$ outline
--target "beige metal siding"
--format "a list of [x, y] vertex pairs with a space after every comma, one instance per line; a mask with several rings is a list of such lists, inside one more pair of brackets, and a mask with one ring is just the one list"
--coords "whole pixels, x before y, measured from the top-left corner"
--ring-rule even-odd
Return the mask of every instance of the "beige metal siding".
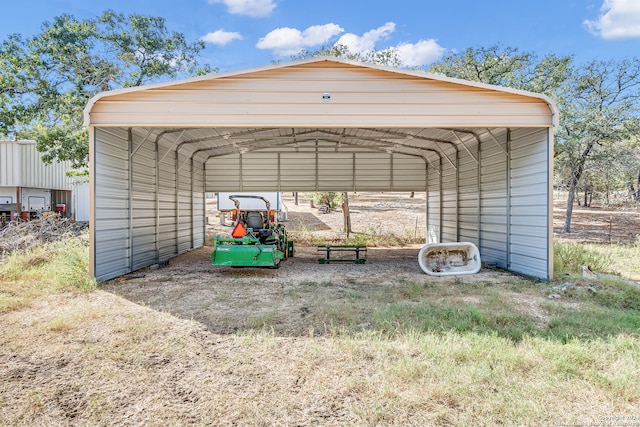
[[177, 204], [178, 213], [177, 220], [178, 224], [177, 241], [177, 253], [184, 253], [192, 248], [192, 243], [193, 233], [192, 228], [193, 224], [192, 185], [192, 164], [190, 159], [179, 156], [176, 164], [177, 170], [177, 176], [178, 182], [176, 183], [177, 191]]
[[157, 213], [159, 222], [158, 231], [159, 261], [165, 261], [177, 254], [176, 250], [178, 243], [177, 236], [178, 232], [177, 209], [176, 180], [176, 152], [170, 149], [171, 146], [168, 141], [163, 140], [159, 150], [160, 160], [158, 167], [159, 171], [158, 186], [158, 211]]
[[434, 243], [442, 242], [442, 158], [431, 155], [432, 159], [430, 165], [427, 170], [427, 195], [426, 210], [427, 242]]
[[426, 160], [421, 157], [415, 157], [398, 154], [394, 154], [393, 158], [392, 183], [392, 191], [425, 191], [427, 187], [427, 167]]
[[129, 131], [125, 129], [97, 129], [93, 180], [93, 205], [95, 210], [93, 220], [93, 259], [95, 264], [94, 275], [101, 281], [133, 271], [170, 258], [178, 254], [202, 245], [204, 241], [204, 217], [203, 164], [194, 161], [191, 154], [176, 156], [175, 139], [159, 138], [157, 134], [139, 128]]
[[193, 169], [193, 184], [191, 198], [192, 196], [192, 214], [193, 218], [192, 239], [193, 248], [197, 248], [205, 244], [205, 231], [206, 221], [204, 181], [204, 164], [201, 162], [195, 162]]
[[[90, 124], [105, 126], [220, 127], [347, 127], [351, 126], [382, 127], [431, 126], [460, 127], [545, 127], [554, 124], [549, 105], [543, 99], [460, 83], [439, 80], [429, 75], [410, 75], [357, 66], [328, 66], [324, 61], [300, 66], [291, 66], [251, 73], [226, 76], [213, 76], [208, 79], [121, 93], [115, 92], [98, 100], [92, 107], [90, 113]], [[323, 94], [330, 94], [330, 101], [323, 101]]]

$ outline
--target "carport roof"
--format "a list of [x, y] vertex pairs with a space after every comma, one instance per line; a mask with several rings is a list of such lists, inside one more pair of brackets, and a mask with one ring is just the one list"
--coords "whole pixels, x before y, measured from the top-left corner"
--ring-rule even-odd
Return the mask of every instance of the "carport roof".
[[367, 64], [331, 57], [317, 57], [251, 69], [194, 77], [189, 79], [116, 90], [99, 94], [91, 99], [85, 109], [85, 124], [98, 127], [143, 128], [149, 138], [168, 138], [195, 156], [208, 158], [255, 151], [299, 152], [305, 149], [339, 151], [375, 151], [420, 157], [428, 161], [429, 154], [451, 144], [464, 148], [466, 143], [479, 139], [480, 132], [493, 140], [491, 128], [548, 128], [557, 125], [557, 110], [553, 102], [544, 95], [418, 72]]
[[[117, 103], [120, 108], [144, 99], [149, 114], [157, 113], [153, 109], [171, 102], [186, 102], [191, 90], [201, 91], [224, 90], [223, 83], [254, 80], [258, 86], [267, 83], [273, 90], [269, 99], [238, 99], [240, 94], [257, 96], [256, 87], [244, 85], [231, 88], [230, 98], [235, 103], [252, 102], [259, 105], [271, 102], [282, 103], [283, 93], [295, 94], [299, 97], [306, 90], [316, 92], [317, 82], [322, 80], [327, 89], [333, 88], [325, 82], [334, 81], [333, 89], [359, 93], [370, 92], [375, 95], [386, 94], [407, 94], [407, 87], [396, 84], [400, 81], [410, 82], [422, 81], [436, 83], [425, 91], [419, 88], [410, 90], [414, 92], [428, 92], [438, 100], [452, 91], [476, 95], [472, 100], [472, 104], [484, 101], [494, 103], [499, 96], [503, 103], [511, 104], [507, 110], [513, 115], [513, 106], [544, 104], [549, 118], [546, 123], [539, 123], [535, 126], [558, 126], [558, 111], [553, 101], [545, 95], [509, 88], [402, 69], [362, 63], [334, 57], [315, 57], [306, 59], [254, 68], [206, 75], [179, 80], [120, 89], [101, 93], [90, 99], [84, 111], [85, 125], [106, 126], [179, 127], [211, 127], [213, 123], [200, 120], [190, 120], [182, 114], [181, 120], [159, 123], [144, 119], [144, 109], [121, 110], [117, 117], [112, 117], [99, 107], [100, 104]], [[457, 126], [477, 126], [488, 127], [521, 126], [526, 123], [476, 123], [448, 123]], [[436, 105], [442, 110], [440, 116], [459, 115], [462, 104], [457, 105], [457, 111], [447, 110], [445, 103]], [[306, 77], [300, 78], [300, 72], [292, 78], [300, 84], [291, 84], [287, 70], [301, 71]], [[372, 105], [378, 104], [374, 98], [358, 99], [356, 103]], [[336, 76], [328, 75], [329, 70], [341, 70]], [[204, 107], [201, 99], [192, 99], [200, 107]], [[344, 71], [351, 71], [353, 76], [346, 79]], [[384, 81], [388, 82], [382, 90], [377, 86]], [[218, 104], [223, 100], [217, 98], [211, 101]], [[331, 89], [319, 95], [332, 94]], [[239, 110], [236, 114], [241, 116], [246, 114]], [[516, 112], [526, 115], [527, 110]], [[356, 69], [363, 72], [353, 74]], [[298, 111], [291, 111], [292, 115], [296, 115]], [[287, 127], [297, 123], [286, 123]], [[183, 96], [174, 96], [181, 92]], [[246, 123], [240, 127], [249, 127]], [[224, 116], [235, 113], [231, 111]], [[173, 113], [165, 110], [160, 112]], [[395, 101], [403, 102], [401, 98]], [[530, 115], [535, 110], [529, 110]]]

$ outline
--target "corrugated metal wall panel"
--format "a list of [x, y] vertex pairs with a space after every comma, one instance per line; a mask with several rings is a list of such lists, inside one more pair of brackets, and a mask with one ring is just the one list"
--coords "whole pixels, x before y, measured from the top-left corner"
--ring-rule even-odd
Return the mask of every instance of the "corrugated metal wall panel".
[[359, 191], [378, 191], [381, 189], [390, 189], [391, 173], [390, 167], [391, 163], [391, 155], [384, 153], [356, 153], [355, 183], [355, 189]]
[[479, 205], [480, 190], [479, 185], [479, 144], [475, 138], [469, 138], [465, 136], [464, 147], [458, 147], [459, 152], [458, 171], [459, 186], [458, 191], [458, 237], [457, 241], [464, 241], [471, 242], [478, 245], [479, 241], [479, 222], [480, 218]]
[[458, 188], [457, 165], [456, 149], [447, 145], [442, 151], [453, 164], [446, 160], [443, 162], [442, 177], [442, 242], [454, 242], [458, 240]]
[[132, 219], [131, 236], [133, 244], [132, 253], [132, 270], [143, 268], [156, 262], [156, 185], [156, 150], [154, 140], [146, 138], [146, 132], [135, 128], [132, 132], [132, 147], [134, 151], [131, 157], [132, 177], [132, 192], [131, 196], [132, 210]]
[[438, 242], [442, 242], [441, 211], [441, 198], [442, 194], [441, 187], [441, 162], [438, 160], [434, 167], [428, 167], [427, 172], [427, 204], [426, 208], [427, 214], [427, 238], [430, 243]]
[[252, 192], [260, 192], [272, 190], [278, 186], [278, 154], [274, 153], [247, 153], [242, 156], [241, 183], [241, 191]]
[[393, 155], [392, 191], [425, 191], [427, 187], [426, 165], [426, 161], [422, 158], [398, 154]]
[[60, 162], [54, 162], [48, 165], [41, 160], [42, 155], [36, 149], [35, 144], [21, 145], [20, 146], [22, 152], [21, 161], [21, 176], [22, 186], [28, 187], [67, 190], [71, 190], [72, 186], [65, 174], [67, 171], [72, 169], [70, 161]]
[[510, 146], [510, 168], [511, 184], [509, 243], [510, 243], [509, 268], [514, 271], [533, 276], [548, 278], [548, 210], [548, 159], [549, 153], [548, 130], [519, 129], [512, 131], [512, 140]]
[[158, 212], [159, 226], [158, 249], [159, 261], [165, 261], [177, 254], [177, 217], [176, 172], [176, 155], [175, 151], [167, 151], [169, 148], [162, 145], [159, 151], [161, 161], [159, 162], [158, 167], [159, 176], [158, 189], [159, 198], [158, 203], [159, 210]]
[[507, 141], [507, 133], [505, 129], [493, 129], [492, 133], [498, 141], [497, 144], [485, 131], [483, 135], [480, 156], [481, 169], [480, 174], [480, 181], [481, 229], [479, 247], [483, 261], [493, 263], [502, 268], [507, 268], [507, 167], [508, 163], [506, 151]]
[[335, 191], [353, 191], [354, 187], [354, 173], [353, 166], [356, 161], [356, 155], [352, 153], [341, 153], [336, 152], [332, 153], [318, 153], [318, 188], [331, 188]]
[[106, 280], [130, 272], [130, 254], [131, 242], [129, 238], [129, 226], [130, 222], [129, 207], [129, 185], [128, 138], [126, 130], [118, 129], [95, 129], [95, 136], [96, 141], [94, 170], [95, 180], [93, 184], [95, 211], [94, 221], [95, 239], [95, 277], [99, 280]]
[[199, 162], [194, 163], [193, 176], [193, 189], [192, 196], [193, 218], [193, 234], [192, 239], [194, 247], [199, 247], [204, 245], [205, 237], [205, 229], [206, 225], [205, 214], [205, 202], [204, 179], [204, 165]]
[[21, 178], [20, 167], [22, 163], [21, 158], [21, 151], [17, 143], [10, 141], [5, 142], [3, 140], [0, 144], [0, 187], [14, 187], [21, 186]]
[[338, 152], [332, 147], [332, 151], [281, 152], [260, 152], [209, 158], [206, 163], [206, 192], [224, 192], [243, 191], [247, 192], [284, 191], [424, 191], [426, 187], [426, 163], [424, 159], [408, 155], [371, 152]]
[[225, 156], [211, 158], [206, 161], [205, 184], [206, 192], [229, 191], [239, 191], [240, 154], [234, 154]]
[[178, 242], [177, 253], [183, 253], [193, 248], [193, 216], [192, 193], [192, 162], [190, 153], [184, 155], [181, 153], [178, 157], [176, 165], [178, 169], [177, 174], [178, 179], [177, 186], [178, 190], [177, 195], [178, 218], [177, 235]]
[[67, 161], [45, 164], [42, 160], [42, 154], [38, 152], [34, 141], [0, 141], [0, 186], [13, 186], [72, 191], [72, 186], [65, 173], [72, 169], [71, 162]]
[[[281, 191], [316, 191], [316, 182], [315, 178], [316, 164], [315, 156], [310, 156], [304, 153], [282, 153], [280, 157], [281, 167]], [[287, 186], [290, 185], [295, 187], [293, 189]]]

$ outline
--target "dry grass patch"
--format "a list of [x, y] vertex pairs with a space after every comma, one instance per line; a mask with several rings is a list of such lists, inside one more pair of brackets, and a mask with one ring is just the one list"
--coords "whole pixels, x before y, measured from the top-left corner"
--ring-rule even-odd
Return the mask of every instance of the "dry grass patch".
[[[23, 310], [2, 314], [4, 332], [0, 337], [0, 374], [3, 378], [0, 396], [0, 425], [43, 425], [62, 424], [85, 425], [123, 424], [184, 425], [529, 425], [596, 421], [601, 414], [634, 414], [639, 401], [640, 339], [626, 335], [590, 341], [572, 340], [566, 343], [538, 338], [525, 338], [518, 343], [491, 334], [427, 333], [411, 331], [391, 337], [372, 330], [346, 336], [302, 337], [279, 337], [265, 329], [237, 335], [212, 334], [200, 324], [136, 305], [104, 291], [42, 299]], [[61, 333], [50, 328], [62, 317], [71, 312], [91, 313]]]
[[[115, 281], [89, 292], [82, 274], [58, 282], [45, 271], [40, 282], [28, 273], [48, 265], [39, 254], [27, 255], [19, 268], [5, 270], [0, 292], [24, 302], [0, 313], [0, 425], [423, 425], [526, 426], [598, 422], [605, 415], [638, 415], [640, 359], [640, 295], [634, 287], [618, 283], [589, 284], [575, 281], [559, 301], [546, 299], [552, 285], [493, 271], [463, 278], [429, 278], [415, 270], [415, 257], [408, 261], [392, 252], [371, 250], [371, 264], [360, 266], [322, 266], [299, 257], [289, 260], [278, 270], [212, 270], [205, 248], [183, 256], [171, 266], [128, 281]], [[66, 246], [55, 249], [66, 254]]]
[[19, 309], [27, 305], [36, 298], [65, 291], [77, 291], [81, 292], [90, 291], [95, 288], [95, 280], [89, 277], [88, 266], [89, 251], [87, 239], [67, 235], [56, 241], [47, 242], [23, 252], [14, 252], [8, 255], [0, 265], [0, 313]]

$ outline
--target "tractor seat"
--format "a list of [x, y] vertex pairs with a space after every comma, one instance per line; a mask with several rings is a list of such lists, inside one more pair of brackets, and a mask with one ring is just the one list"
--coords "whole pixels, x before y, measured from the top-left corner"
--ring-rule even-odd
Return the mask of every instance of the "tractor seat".
[[255, 230], [262, 229], [264, 226], [264, 221], [261, 213], [259, 212], [251, 211], [253, 212], [248, 212], [246, 216], [246, 223], [248, 228], [251, 228]]

